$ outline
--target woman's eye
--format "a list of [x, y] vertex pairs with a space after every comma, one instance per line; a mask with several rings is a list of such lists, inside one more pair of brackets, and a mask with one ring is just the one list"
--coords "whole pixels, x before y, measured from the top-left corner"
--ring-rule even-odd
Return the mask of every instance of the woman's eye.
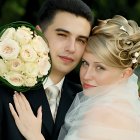
[[105, 70], [105, 68], [101, 66], [97, 66], [96, 69], [99, 70]]
[[87, 66], [89, 64], [84, 60], [82, 60], [81, 65], [83, 66]]

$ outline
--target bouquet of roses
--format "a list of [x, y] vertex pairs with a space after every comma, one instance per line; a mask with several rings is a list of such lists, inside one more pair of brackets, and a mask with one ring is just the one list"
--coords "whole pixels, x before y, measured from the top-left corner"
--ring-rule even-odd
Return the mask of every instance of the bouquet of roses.
[[30, 23], [18, 21], [19, 22], [14, 22], [1, 27], [0, 28], [0, 84], [2, 84], [12, 88], [15, 90], [23, 92], [36, 87], [40, 86], [46, 77], [47, 77], [51, 67], [50, 60], [48, 44], [46, 39], [40, 31], [36, 30], [36, 28], [32, 25]]

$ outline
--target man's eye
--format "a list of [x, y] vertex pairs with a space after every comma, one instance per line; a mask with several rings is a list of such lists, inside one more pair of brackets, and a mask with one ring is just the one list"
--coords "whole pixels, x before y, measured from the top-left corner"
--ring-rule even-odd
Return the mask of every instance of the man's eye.
[[87, 44], [87, 40], [80, 39], [78, 40], [81, 44], [86, 45]]
[[59, 36], [66, 37], [66, 34], [58, 33]]

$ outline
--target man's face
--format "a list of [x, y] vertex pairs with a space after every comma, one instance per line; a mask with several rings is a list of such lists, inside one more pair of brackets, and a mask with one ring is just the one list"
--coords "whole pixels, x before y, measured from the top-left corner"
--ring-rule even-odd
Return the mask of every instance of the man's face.
[[55, 16], [52, 22], [53, 23], [49, 25], [44, 33], [45, 33], [46, 39], [47, 37], [49, 43], [50, 51], [52, 62], [52, 70], [51, 72], [56, 74], [65, 76], [68, 73], [76, 67], [76, 66], [79, 62], [83, 54], [91, 28], [90, 24], [86, 19], [79, 16], [74, 15], [67, 12], [58, 12]]

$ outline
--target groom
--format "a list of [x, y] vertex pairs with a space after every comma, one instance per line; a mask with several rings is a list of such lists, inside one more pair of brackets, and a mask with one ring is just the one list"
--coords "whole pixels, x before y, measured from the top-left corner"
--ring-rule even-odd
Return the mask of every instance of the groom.
[[[64, 121], [66, 113], [70, 106], [77, 92], [81, 92], [81, 87], [66, 78], [67, 74], [74, 69], [79, 62], [85, 49], [87, 40], [91, 30], [93, 21], [93, 17], [92, 12], [86, 4], [80, 0], [47, 0], [42, 6], [40, 11], [40, 15], [39, 19], [40, 27], [44, 33], [49, 43], [50, 51], [52, 62], [52, 69], [47, 81], [45, 82], [43, 86], [36, 90], [29, 91], [24, 94], [27, 98], [35, 114], [37, 113], [37, 109], [41, 104], [43, 113], [42, 120], [42, 133], [47, 140], [57, 140], [58, 135], [61, 127]], [[14, 90], [0, 86], [0, 140], [22, 140], [24, 139], [18, 130], [15, 123], [13, 118], [9, 109], [8, 103], [11, 102], [13, 105], [13, 96]], [[55, 121], [53, 119], [48, 100], [44, 89], [51, 85], [55, 85], [60, 89], [59, 104]]]

